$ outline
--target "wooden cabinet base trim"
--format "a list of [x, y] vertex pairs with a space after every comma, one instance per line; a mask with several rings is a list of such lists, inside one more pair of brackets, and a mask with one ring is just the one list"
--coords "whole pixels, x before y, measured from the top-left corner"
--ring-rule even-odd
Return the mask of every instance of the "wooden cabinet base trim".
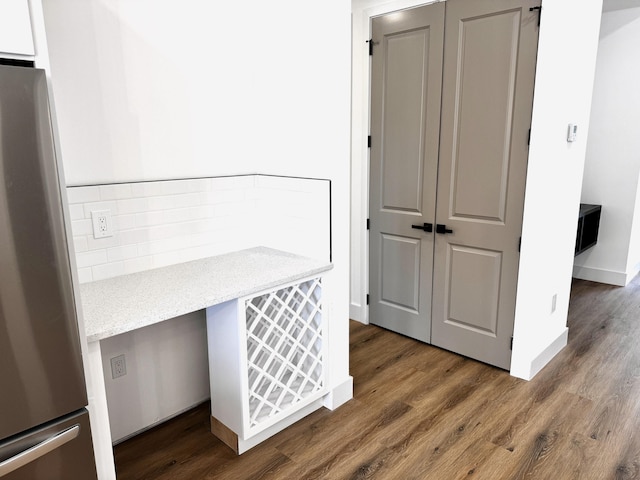
[[238, 435], [230, 429], [225, 425], [216, 419], [215, 417], [211, 416], [211, 431], [213, 435], [214, 435], [233, 450], [236, 454], [240, 454], [239, 449]]

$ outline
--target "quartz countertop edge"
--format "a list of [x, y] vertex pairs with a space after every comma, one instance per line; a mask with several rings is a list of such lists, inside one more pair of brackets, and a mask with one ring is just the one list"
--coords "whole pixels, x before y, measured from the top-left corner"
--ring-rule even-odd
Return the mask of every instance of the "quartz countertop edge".
[[257, 247], [202, 259], [87, 283], [79, 285], [87, 341], [93, 342], [138, 329], [231, 300], [261, 292], [279, 286], [288, 284], [304, 278], [316, 276], [333, 268], [331, 263], [305, 257], [265, 247]]

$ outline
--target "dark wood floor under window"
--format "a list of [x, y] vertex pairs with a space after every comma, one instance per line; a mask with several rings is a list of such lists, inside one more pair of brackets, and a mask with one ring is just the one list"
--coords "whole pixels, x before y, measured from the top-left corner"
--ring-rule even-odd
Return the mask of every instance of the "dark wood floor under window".
[[626, 289], [577, 280], [573, 282], [569, 321], [569, 345], [530, 382], [519, 380], [500, 370], [374, 327], [351, 322], [350, 372], [354, 378], [354, 399], [333, 412], [322, 409], [239, 457], [209, 433], [209, 410], [206, 404], [115, 447], [118, 480], [243, 479], [432, 479], [436, 480], [479, 479], [603, 480], [640, 478], [640, 282], [637, 278]]

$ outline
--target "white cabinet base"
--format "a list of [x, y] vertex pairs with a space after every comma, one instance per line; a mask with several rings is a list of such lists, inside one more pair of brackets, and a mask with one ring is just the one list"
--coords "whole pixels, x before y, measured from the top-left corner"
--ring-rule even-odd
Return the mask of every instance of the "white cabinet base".
[[332, 411], [336, 409], [353, 398], [353, 376], [348, 376], [346, 380], [333, 387], [324, 398], [324, 406], [328, 409]]
[[326, 338], [327, 322], [322, 310], [322, 292], [321, 279], [317, 276], [207, 308], [207, 329], [209, 352], [212, 424], [212, 432], [239, 454], [252, 447], [324, 405], [324, 398], [328, 392], [325, 373], [328, 350]]

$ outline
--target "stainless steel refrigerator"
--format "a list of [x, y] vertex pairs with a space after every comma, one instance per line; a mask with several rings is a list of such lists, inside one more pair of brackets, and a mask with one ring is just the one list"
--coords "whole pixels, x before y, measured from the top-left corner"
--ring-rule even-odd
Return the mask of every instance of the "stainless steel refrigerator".
[[88, 480], [97, 478], [87, 410], [87, 401], [68, 249], [67, 245], [46, 80], [44, 72], [35, 68], [0, 65], [0, 480]]

